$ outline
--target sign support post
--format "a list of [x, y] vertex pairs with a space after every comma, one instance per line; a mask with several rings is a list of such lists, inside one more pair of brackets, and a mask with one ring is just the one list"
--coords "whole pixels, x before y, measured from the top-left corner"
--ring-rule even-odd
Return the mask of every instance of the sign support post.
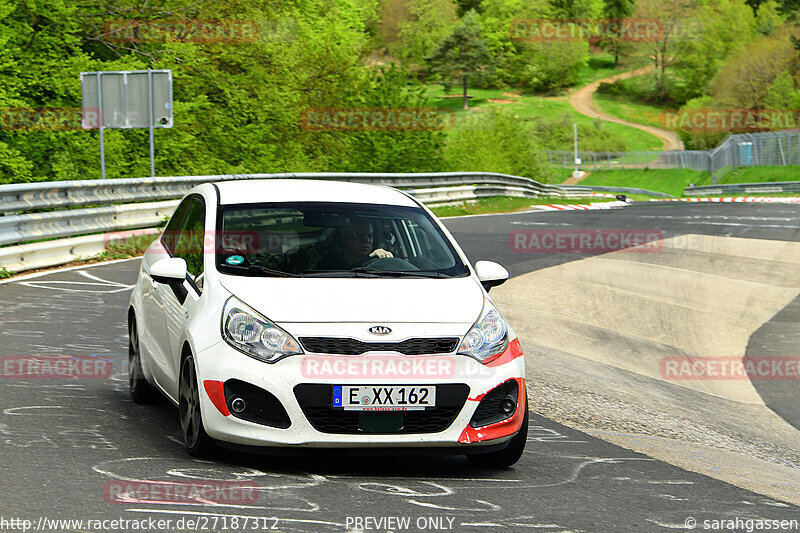
[[[106, 179], [104, 140], [104, 129], [122, 129], [145, 128], [149, 129], [149, 142], [150, 176], [155, 178], [155, 147], [154, 132], [156, 128], [169, 128], [173, 127], [172, 70], [161, 70], [81, 72], [83, 129], [99, 129], [101, 178]], [[91, 120], [96, 116], [97, 120]]]
[[102, 109], [103, 105], [102, 92], [101, 73], [96, 73], [98, 101], [98, 107], [97, 111], [98, 113], [99, 133], [100, 149], [101, 171], [101, 178], [106, 179], [105, 168], [104, 148], [103, 129], [103, 124], [102, 117], [103, 113]]

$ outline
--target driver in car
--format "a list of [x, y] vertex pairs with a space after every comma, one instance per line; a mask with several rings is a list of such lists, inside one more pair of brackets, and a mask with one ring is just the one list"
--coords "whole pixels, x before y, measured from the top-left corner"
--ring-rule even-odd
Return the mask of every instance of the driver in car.
[[370, 259], [394, 257], [391, 252], [380, 248], [373, 249], [373, 240], [374, 232], [372, 224], [368, 219], [361, 217], [351, 217], [349, 226], [339, 229], [336, 240], [337, 250], [333, 253], [326, 256], [320, 264], [320, 268], [327, 270], [347, 270], [362, 265]]

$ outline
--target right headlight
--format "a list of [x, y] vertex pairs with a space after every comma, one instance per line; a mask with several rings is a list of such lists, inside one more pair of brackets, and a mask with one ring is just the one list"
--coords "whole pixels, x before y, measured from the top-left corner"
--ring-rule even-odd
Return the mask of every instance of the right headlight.
[[287, 356], [303, 353], [298, 342], [293, 336], [234, 297], [230, 297], [226, 303], [222, 317], [222, 327], [223, 337], [228, 344], [240, 351], [256, 359], [269, 363], [273, 363]]
[[463, 339], [458, 349], [459, 354], [468, 355], [483, 363], [504, 351], [508, 343], [508, 331], [507, 324], [493, 304], [486, 299], [481, 315]]

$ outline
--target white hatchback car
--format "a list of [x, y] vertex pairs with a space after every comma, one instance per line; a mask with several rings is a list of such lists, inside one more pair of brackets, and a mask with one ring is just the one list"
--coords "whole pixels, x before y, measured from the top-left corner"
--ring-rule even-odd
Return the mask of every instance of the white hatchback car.
[[206, 455], [217, 445], [254, 451], [283, 451], [306, 448], [392, 449], [412, 448], [466, 455], [476, 466], [512, 466], [521, 456], [526, 442], [528, 414], [523, 354], [518, 339], [488, 296], [488, 289], [505, 281], [509, 273], [497, 263], [479, 261], [473, 268], [445, 226], [423, 205], [405, 192], [386, 187], [331, 181], [273, 179], [206, 183], [191, 190], [179, 205], [161, 236], [146, 250], [129, 308], [129, 378], [133, 401], [147, 404], [161, 393], [178, 406], [182, 436], [191, 455]]

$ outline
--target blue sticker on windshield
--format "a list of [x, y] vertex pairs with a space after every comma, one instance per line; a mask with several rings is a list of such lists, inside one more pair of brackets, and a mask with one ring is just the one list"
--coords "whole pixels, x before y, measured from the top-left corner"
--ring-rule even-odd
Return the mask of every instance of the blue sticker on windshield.
[[234, 255], [227, 257], [225, 261], [229, 265], [239, 265], [243, 263], [244, 261], [244, 257], [240, 255]]

